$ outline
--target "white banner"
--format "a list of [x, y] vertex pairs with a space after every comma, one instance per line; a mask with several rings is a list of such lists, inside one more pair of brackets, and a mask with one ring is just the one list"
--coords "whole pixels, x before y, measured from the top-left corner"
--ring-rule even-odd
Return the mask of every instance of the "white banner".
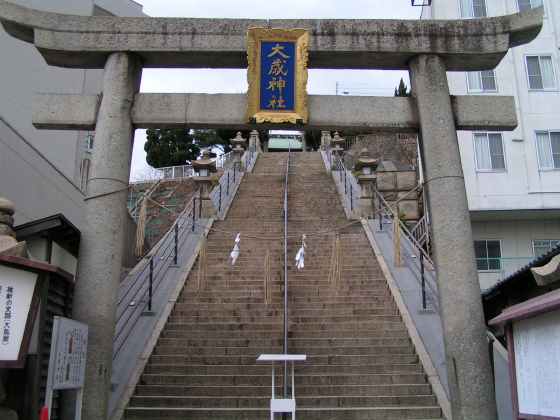
[[21, 350], [25, 351], [28, 349], [21, 349], [25, 331], [26, 324], [30, 310], [38, 274], [31, 272], [13, 268], [1, 265], [0, 268], [0, 361], [9, 362], [17, 362]]

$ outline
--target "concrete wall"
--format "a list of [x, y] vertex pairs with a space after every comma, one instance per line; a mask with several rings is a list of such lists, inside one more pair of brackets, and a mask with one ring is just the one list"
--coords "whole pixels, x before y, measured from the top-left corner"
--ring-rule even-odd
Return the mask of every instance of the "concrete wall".
[[[3, 55], [0, 83], [0, 185], [0, 193], [13, 201], [17, 207], [16, 224], [61, 212], [79, 228], [83, 222], [81, 212], [83, 198], [75, 185], [80, 185], [80, 164], [85, 152], [85, 138], [87, 133], [80, 132], [38, 131], [31, 124], [32, 95], [37, 92], [70, 93], [96, 93], [101, 91], [102, 70], [73, 70], [49, 67], [34, 47], [11, 37], [0, 27], [0, 49]], [[142, 15], [140, 4], [127, 0], [10, 0], [16, 3], [39, 9], [71, 14], [92, 15], [94, 3], [115, 14], [135, 16]]]
[[15, 219], [16, 225], [61, 213], [65, 215], [73, 224], [79, 228], [83, 225], [83, 194], [77, 187], [54, 166], [47, 161], [44, 156], [21, 136], [16, 129], [8, 125], [4, 120], [0, 118], [0, 195], [7, 197], [15, 203], [16, 209]]

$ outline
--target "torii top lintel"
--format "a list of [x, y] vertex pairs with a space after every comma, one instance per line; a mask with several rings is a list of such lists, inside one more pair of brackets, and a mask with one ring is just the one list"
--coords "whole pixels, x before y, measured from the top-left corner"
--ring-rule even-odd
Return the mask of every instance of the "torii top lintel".
[[0, 0], [0, 22], [12, 36], [35, 45], [49, 65], [76, 68], [103, 68], [109, 53], [123, 51], [139, 55], [143, 60], [144, 67], [173, 68], [247, 68], [246, 43], [247, 29], [251, 27], [294, 28], [308, 29], [310, 33], [309, 68], [382, 69], [408, 69], [408, 61], [419, 54], [436, 54], [443, 58], [449, 71], [471, 71], [495, 68], [510, 48], [530, 42], [538, 35], [542, 27], [544, 11], [542, 7], [518, 14], [480, 19], [458, 20], [268, 20], [233, 19], [87, 17], [44, 12], [19, 6], [4, 0]]

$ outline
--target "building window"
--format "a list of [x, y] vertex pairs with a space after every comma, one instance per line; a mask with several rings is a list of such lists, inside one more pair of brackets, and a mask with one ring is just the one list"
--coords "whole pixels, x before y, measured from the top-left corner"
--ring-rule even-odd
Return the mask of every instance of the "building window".
[[535, 8], [539, 7], [543, 5], [543, 0], [518, 0], [518, 8], [520, 12], [522, 12]]
[[487, 16], [486, 4], [486, 0], [460, 0], [461, 8], [461, 14], [463, 18], [479, 18]]
[[560, 131], [558, 132], [545, 131], [536, 133], [538, 157], [539, 163], [539, 168], [543, 170], [547, 170], [560, 169]]
[[472, 92], [497, 92], [497, 86], [495, 74], [494, 70], [487, 70], [489, 71], [471, 72], [467, 72], [468, 90]]
[[527, 56], [526, 59], [527, 75], [528, 79], [529, 89], [534, 90], [550, 90], [556, 88], [556, 84], [554, 68], [552, 56]]
[[560, 240], [533, 240], [533, 247], [534, 255], [535, 257], [539, 257], [549, 252], [553, 249], [560, 245]]
[[474, 133], [476, 169], [480, 171], [505, 171], [505, 158], [504, 154], [503, 141], [501, 133]]
[[474, 243], [477, 266], [477, 271], [488, 271], [501, 270], [501, 244], [499, 240], [476, 240]]

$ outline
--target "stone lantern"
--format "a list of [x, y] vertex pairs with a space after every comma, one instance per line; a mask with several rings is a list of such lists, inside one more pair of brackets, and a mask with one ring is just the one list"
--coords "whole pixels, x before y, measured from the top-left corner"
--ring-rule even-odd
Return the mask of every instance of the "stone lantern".
[[214, 217], [216, 215], [216, 211], [210, 197], [214, 177], [212, 174], [217, 173], [215, 160], [211, 159], [209, 150], [205, 149], [202, 153], [202, 158], [192, 162], [193, 169], [197, 175], [193, 179], [200, 193], [201, 205], [201, 217], [206, 218]]
[[343, 138], [341, 138], [338, 132], [335, 132], [334, 136], [331, 141], [332, 149], [333, 154], [338, 157], [342, 158], [343, 155], [345, 150], [346, 140]]
[[27, 250], [25, 242], [18, 242], [15, 238], [15, 233], [13, 229], [15, 205], [9, 200], [0, 196], [0, 254], [25, 257], [27, 256]]
[[237, 132], [236, 138], [229, 140], [233, 147], [232, 151], [234, 154], [234, 164], [239, 166], [240, 171], [242, 163], [241, 164], [243, 154], [244, 154], [247, 141], [246, 139], [242, 137], [242, 132]]
[[366, 218], [373, 216], [374, 212], [374, 206], [373, 208], [375, 197], [374, 189], [376, 182], [376, 178], [375, 171], [377, 168], [379, 161], [369, 156], [368, 148], [362, 149], [354, 166], [354, 170], [358, 172], [357, 179], [361, 187], [360, 206], [360, 216]]

